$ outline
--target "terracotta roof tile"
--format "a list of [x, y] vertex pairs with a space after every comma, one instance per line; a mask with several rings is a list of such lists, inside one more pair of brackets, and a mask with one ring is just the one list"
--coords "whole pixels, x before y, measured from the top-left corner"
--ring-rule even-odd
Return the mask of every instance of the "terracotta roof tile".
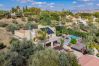
[[79, 58], [79, 62], [81, 65], [82, 66], [99, 66], [99, 59], [93, 56], [87, 55], [83, 55], [83, 56]]

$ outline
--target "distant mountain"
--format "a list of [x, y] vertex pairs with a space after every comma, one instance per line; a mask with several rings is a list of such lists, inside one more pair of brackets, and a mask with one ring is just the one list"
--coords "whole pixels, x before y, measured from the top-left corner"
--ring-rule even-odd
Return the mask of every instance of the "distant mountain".
[[74, 13], [88, 13], [99, 12], [99, 9], [87, 9], [83, 10], [70, 10]]

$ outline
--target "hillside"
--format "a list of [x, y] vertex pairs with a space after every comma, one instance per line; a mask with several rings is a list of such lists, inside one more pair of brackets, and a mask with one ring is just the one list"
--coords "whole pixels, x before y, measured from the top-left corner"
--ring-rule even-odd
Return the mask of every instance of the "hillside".
[[4, 29], [6, 28], [1, 28], [0, 26], [0, 42], [2, 42], [7, 46], [9, 46], [9, 42], [11, 39], [12, 34], [9, 32]]

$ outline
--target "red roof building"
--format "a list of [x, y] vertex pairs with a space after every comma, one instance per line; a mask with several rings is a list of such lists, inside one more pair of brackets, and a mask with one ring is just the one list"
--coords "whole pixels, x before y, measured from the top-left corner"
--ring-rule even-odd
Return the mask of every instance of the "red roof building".
[[83, 55], [83, 56], [79, 58], [79, 62], [81, 65], [82, 66], [99, 66], [99, 58], [89, 55]]

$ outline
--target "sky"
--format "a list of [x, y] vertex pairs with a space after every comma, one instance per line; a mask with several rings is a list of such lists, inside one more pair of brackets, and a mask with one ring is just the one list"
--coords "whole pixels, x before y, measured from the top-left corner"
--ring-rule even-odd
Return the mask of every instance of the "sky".
[[11, 9], [12, 7], [16, 7], [17, 5], [21, 7], [26, 6], [31, 7], [35, 7], [49, 10], [61, 10], [65, 9], [69, 10], [80, 9], [99, 9], [99, 0], [0, 0], [0, 9], [7, 10]]

